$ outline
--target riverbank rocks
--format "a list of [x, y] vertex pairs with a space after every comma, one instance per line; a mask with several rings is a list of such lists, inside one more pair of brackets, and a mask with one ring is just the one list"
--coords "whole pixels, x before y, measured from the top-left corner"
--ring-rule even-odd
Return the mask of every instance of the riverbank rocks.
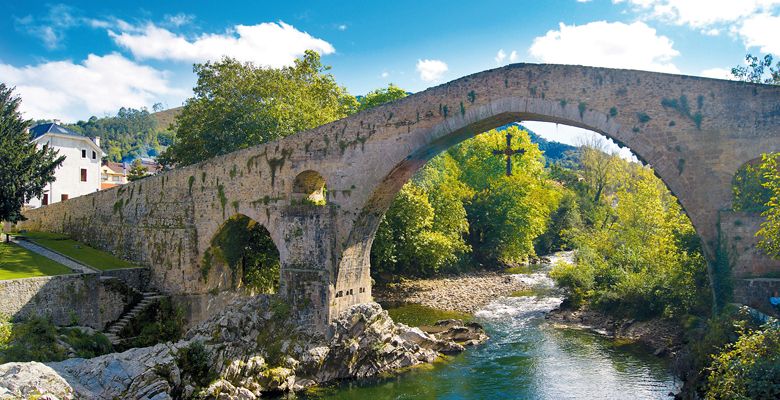
[[478, 332], [476, 328], [450, 321], [440, 327], [441, 338], [393, 321], [377, 303], [362, 304], [351, 307], [335, 319], [325, 335], [311, 333], [288, 322], [289, 311], [281, 301], [267, 297], [259, 296], [236, 301], [221, 312], [190, 330], [182, 341], [135, 349], [88, 359], [71, 359], [56, 363], [13, 363], [0, 365], [0, 399], [25, 397], [47, 393], [58, 399], [102, 399], [123, 398], [158, 400], [177, 398], [234, 399], [255, 399], [268, 393], [298, 391], [316, 385], [344, 379], [367, 378], [434, 361], [443, 353], [449, 354], [462, 351], [465, 347], [448, 338], [474, 340], [467, 332]]
[[422, 327], [424, 331], [432, 335], [437, 339], [444, 342], [453, 342], [463, 346], [473, 346], [487, 341], [488, 337], [481, 325], [475, 322], [471, 322], [464, 324], [462, 320], [453, 319], [439, 321], [432, 326]]
[[557, 309], [549, 313], [545, 317], [550, 323], [585, 329], [610, 337], [629, 340], [641, 343], [653, 349], [656, 356], [668, 356], [672, 357], [683, 347], [684, 333], [681, 327], [673, 321], [659, 318], [643, 321], [613, 317], [594, 310], [584, 309], [579, 310]]
[[74, 391], [65, 379], [49, 366], [36, 362], [29, 362], [25, 363], [8, 363], [0, 365], [0, 399], [24, 399], [33, 398], [55, 400], [53, 399], [66, 400], [75, 399]]
[[438, 309], [463, 312], [471, 314], [482, 308], [497, 298], [509, 296], [514, 292], [529, 289], [529, 285], [518, 279], [514, 276], [495, 272], [481, 272], [444, 278], [413, 280], [389, 284], [383, 287], [374, 287], [373, 294], [379, 303], [414, 303]]

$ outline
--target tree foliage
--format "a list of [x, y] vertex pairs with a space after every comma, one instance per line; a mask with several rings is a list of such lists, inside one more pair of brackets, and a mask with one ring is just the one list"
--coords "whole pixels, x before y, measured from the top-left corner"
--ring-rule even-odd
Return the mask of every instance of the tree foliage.
[[0, 221], [7, 221], [14, 222], [25, 219], [21, 214], [22, 206], [32, 198], [41, 197], [46, 185], [54, 181], [54, 172], [64, 160], [64, 156], [57, 157], [57, 152], [45, 145], [40, 149], [30, 141], [30, 136], [27, 131], [31, 121], [23, 119], [18, 109], [21, 102], [20, 98], [12, 94], [13, 90], [0, 82]]
[[127, 177], [129, 181], [135, 181], [146, 177], [148, 173], [148, 168], [144, 167], [140, 159], [135, 159], [132, 164], [130, 169], [129, 169]]
[[[695, 231], [674, 197], [648, 167], [612, 157], [613, 171], [606, 181], [591, 181], [586, 188], [580, 188], [579, 198], [584, 215], [584, 227], [570, 231], [572, 246], [578, 249], [576, 266], [562, 265], [554, 267], [551, 276], [572, 294], [571, 299], [575, 306], [585, 302], [612, 314], [642, 318], [661, 316], [676, 317], [692, 312], [707, 312], [707, 286], [706, 265], [700, 250]], [[597, 185], [604, 188], [598, 202], [591, 195], [599, 190], [591, 185]]]
[[762, 155], [762, 162], [760, 166], [760, 170], [763, 180], [763, 186], [769, 193], [769, 199], [765, 204], [766, 208], [761, 215], [765, 217], [757, 234], [760, 238], [759, 245], [766, 253], [776, 258], [780, 257], [780, 166], [778, 163], [780, 160], [780, 153], [771, 153]]
[[387, 88], [376, 89], [366, 94], [366, 95], [359, 99], [358, 111], [366, 110], [388, 102], [391, 102], [405, 97], [409, 94], [406, 91], [391, 83]]
[[776, 324], [767, 324], [760, 329], [751, 331], [741, 330], [739, 339], [734, 343], [727, 345], [723, 351], [714, 355], [708, 379], [706, 399], [710, 400], [733, 399], [737, 400], [760, 399], [775, 399], [780, 398], [780, 327]]
[[[144, 108], [138, 109], [121, 107], [115, 116], [109, 116], [100, 118], [93, 116], [86, 121], [79, 121], [74, 124], [65, 125], [67, 128], [91, 138], [101, 137], [101, 147], [106, 155], [106, 159], [116, 162], [126, 161], [142, 157], [156, 157], [168, 146], [173, 143], [173, 132], [167, 130], [167, 127], [158, 127], [156, 118]], [[155, 106], [159, 108], [159, 103]]]
[[372, 249], [372, 271], [375, 275], [429, 275], [445, 270], [455, 270], [479, 264], [491, 266], [523, 260], [534, 254], [534, 239], [546, 230], [549, 214], [557, 208], [562, 188], [548, 179], [541, 151], [531, 142], [527, 132], [511, 125], [508, 129], [516, 139], [513, 144], [525, 150], [525, 154], [513, 157], [513, 176], [505, 176], [505, 160], [492, 154], [492, 150], [505, 147], [505, 131], [494, 130], [479, 135], [447, 150], [430, 161], [403, 187], [381, 222]]
[[733, 179], [732, 189], [733, 195], [732, 208], [736, 211], [756, 212], [761, 213], [767, 210], [767, 204], [771, 198], [771, 191], [765, 186], [766, 182], [760, 165], [755, 166], [748, 163], [738, 170]]
[[274, 293], [278, 291], [280, 271], [280, 259], [278, 250], [272, 240], [268, 231], [260, 224], [248, 217], [241, 215], [236, 215], [227, 220], [211, 242], [211, 246], [207, 251], [208, 262], [221, 261], [231, 269], [234, 286], [243, 287], [254, 293]]
[[748, 53], [745, 58], [746, 65], [733, 67], [731, 71], [732, 75], [738, 79], [746, 82], [772, 84], [776, 85], [780, 84], [780, 60], [773, 67], [773, 59], [772, 55], [768, 54], [761, 58]]
[[303, 57], [296, 60], [293, 66], [276, 69], [259, 67], [251, 63], [242, 63], [226, 57], [220, 61], [194, 65], [194, 71], [198, 77], [193, 97], [188, 99], [182, 111], [176, 118], [176, 142], [167, 150], [162, 158], [166, 164], [189, 165], [219, 155], [262, 143], [271, 141], [345, 117], [357, 109], [357, 100], [337, 84], [333, 76], [327, 72], [329, 68], [321, 64], [320, 55], [308, 50]]

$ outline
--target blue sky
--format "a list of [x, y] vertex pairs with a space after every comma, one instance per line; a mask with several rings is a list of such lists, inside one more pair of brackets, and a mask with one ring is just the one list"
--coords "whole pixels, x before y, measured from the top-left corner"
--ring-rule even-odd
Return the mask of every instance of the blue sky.
[[630, 68], [725, 78], [732, 66], [742, 63], [745, 53], [780, 53], [780, 0], [637, 0], [465, 1], [390, 1], [386, 2], [296, 1], [259, 2], [203, 1], [74, 1], [65, 3], [4, 0], [0, 17], [0, 82], [16, 86], [28, 118], [56, 118], [68, 121], [112, 114], [121, 106], [150, 107], [158, 101], [169, 107], [179, 106], [190, 94], [195, 80], [191, 64], [226, 55], [264, 65], [285, 66], [309, 47], [320, 52], [339, 82], [355, 95], [394, 83], [410, 91], [418, 91], [468, 74], [514, 62], [546, 62]]

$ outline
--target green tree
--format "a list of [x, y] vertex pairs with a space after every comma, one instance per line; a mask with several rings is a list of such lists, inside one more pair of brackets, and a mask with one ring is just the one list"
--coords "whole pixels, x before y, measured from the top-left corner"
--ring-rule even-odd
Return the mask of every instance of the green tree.
[[333, 76], [327, 72], [329, 68], [321, 64], [320, 57], [316, 52], [309, 51], [292, 66], [279, 69], [262, 68], [249, 63], [241, 63], [233, 59], [226, 58], [220, 61], [194, 65], [194, 71], [198, 77], [193, 97], [188, 99], [180, 114], [176, 118], [176, 141], [165, 153], [162, 158], [167, 164], [187, 165], [254, 145], [271, 141], [345, 117], [357, 109], [357, 100], [337, 84]]
[[776, 258], [780, 258], [780, 166], [778, 163], [780, 160], [780, 153], [771, 153], [762, 155], [762, 162], [760, 167], [760, 171], [763, 177], [763, 185], [769, 192], [769, 201], [765, 204], [766, 209], [762, 214], [765, 218], [757, 234], [761, 238], [758, 245], [768, 254]]
[[550, 213], [557, 208], [561, 195], [560, 187], [547, 179], [542, 153], [535, 144], [531, 143], [528, 132], [515, 126], [506, 128], [515, 138], [514, 144], [525, 151], [524, 155], [512, 157], [513, 175], [505, 176], [505, 159], [493, 155], [491, 151], [505, 147], [505, 131], [493, 130], [479, 135], [455, 147], [452, 152], [456, 163], [462, 167], [462, 181], [475, 193], [466, 206], [469, 226], [468, 244], [473, 248], [475, 259], [480, 263], [509, 262], [521, 261], [534, 254], [533, 241], [545, 230]]
[[381, 222], [372, 250], [372, 269], [375, 275], [388, 279], [387, 274], [426, 276], [434, 274], [445, 265], [456, 261], [459, 254], [467, 249], [460, 237], [452, 237], [441, 231], [434, 229], [434, 208], [429, 201], [426, 191], [414, 183], [409, 181], [400, 191]]
[[761, 170], [760, 165], [756, 166], [750, 164], [746, 164], [738, 170], [734, 177], [732, 186], [733, 198], [732, 206], [735, 211], [740, 211], [757, 212], [761, 213], [767, 210], [767, 204], [771, 198], [771, 191], [765, 185], [765, 181]]
[[20, 98], [13, 95], [13, 89], [8, 87], [0, 82], [0, 221], [16, 222], [25, 219], [21, 213], [22, 206], [33, 197], [41, 197], [46, 185], [55, 180], [54, 175], [56, 168], [60, 166], [65, 157], [57, 157], [57, 152], [45, 145], [40, 149], [30, 141], [30, 135], [26, 132], [31, 121], [23, 119], [18, 109], [21, 102]]
[[[554, 267], [551, 274], [561, 286], [568, 289], [574, 302], [586, 301], [608, 313], [637, 318], [666, 317], [679, 317], [690, 312], [706, 312], [708, 295], [706, 265], [693, 227], [670, 192], [649, 167], [615, 158], [612, 176], [604, 185], [601, 204], [589, 207], [591, 211], [601, 213], [598, 217], [587, 218], [584, 227], [570, 231], [573, 247], [578, 249], [576, 268], [564, 265]], [[593, 186], [582, 189], [588, 193], [580, 198], [587, 202], [592, 201]]]
[[148, 175], [148, 168], [144, 167], [140, 159], [135, 159], [132, 164], [127, 176], [129, 181], [135, 181], [143, 178]]
[[404, 90], [391, 83], [388, 87], [374, 90], [368, 93], [363, 97], [359, 101], [358, 111], [363, 111], [385, 103], [393, 101], [406, 97], [409, 94]]
[[773, 66], [773, 59], [772, 55], [768, 54], [761, 58], [748, 53], [745, 58], [747, 65], [733, 67], [730, 73], [738, 79], [747, 82], [780, 85], [780, 60]]
[[709, 369], [710, 373], [708, 380], [706, 399], [710, 400], [733, 399], [738, 400], [759, 399], [780, 399], [780, 326], [768, 324], [760, 329], [752, 331], [741, 330], [739, 339], [734, 343], [727, 345], [723, 352], [713, 356], [713, 362]]

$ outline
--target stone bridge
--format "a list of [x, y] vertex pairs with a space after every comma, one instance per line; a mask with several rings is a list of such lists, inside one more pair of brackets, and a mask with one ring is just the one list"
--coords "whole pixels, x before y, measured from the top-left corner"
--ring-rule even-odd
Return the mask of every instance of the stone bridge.
[[[372, 300], [369, 255], [378, 222], [400, 188], [426, 161], [448, 147], [480, 133], [513, 121], [548, 121], [594, 130], [631, 149], [641, 160], [651, 165], [679, 200], [703, 240], [705, 252], [712, 266], [718, 244], [720, 212], [730, 209], [732, 177], [740, 166], [768, 151], [780, 151], [780, 87], [638, 71], [558, 65], [516, 64], [467, 76], [408, 97], [278, 141], [242, 150], [115, 188], [29, 211], [23, 228], [62, 232], [152, 269], [152, 284], [171, 295], [206, 295], [230, 288], [228, 267], [207, 264], [204, 257], [213, 237], [228, 218], [241, 213], [266, 226], [279, 250], [282, 263], [280, 294], [301, 311], [301, 318], [320, 328], [347, 306]], [[305, 201], [326, 194], [325, 206]]]

